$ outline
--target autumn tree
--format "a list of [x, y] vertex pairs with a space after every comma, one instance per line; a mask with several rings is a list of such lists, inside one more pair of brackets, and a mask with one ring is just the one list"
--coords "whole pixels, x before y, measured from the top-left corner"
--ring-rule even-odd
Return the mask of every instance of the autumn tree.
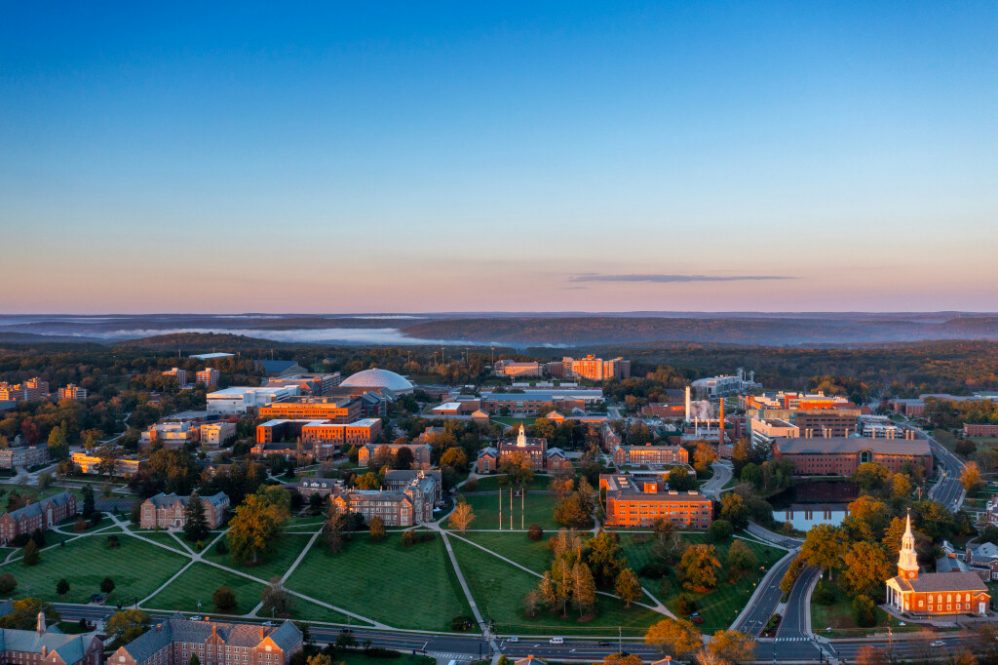
[[625, 603], [625, 607], [629, 608], [631, 604], [641, 598], [642, 592], [642, 588], [639, 580], [634, 571], [630, 568], [623, 568], [619, 573], [615, 581], [614, 589], [617, 595]]
[[448, 521], [450, 526], [463, 534], [467, 529], [476, 516], [471, 505], [461, 498], [458, 502], [450, 516]]
[[237, 602], [236, 597], [232, 589], [226, 586], [221, 586], [216, 589], [212, 596], [213, 603], [217, 611], [225, 613], [229, 613], [236, 608]]
[[230, 552], [235, 559], [244, 563], [255, 564], [259, 563], [261, 555], [268, 551], [279, 536], [285, 523], [290, 515], [290, 497], [286, 491], [279, 487], [262, 486], [257, 492], [246, 497], [243, 503], [235, 509], [227, 537]]
[[603, 658], [602, 665], [643, 665], [643, 661], [641, 657], [635, 654], [623, 653], [616, 653], [608, 655]]
[[17, 586], [17, 582], [15, 577], [11, 573], [7, 572], [0, 575], [0, 595], [4, 596], [8, 596], [13, 593]]
[[880, 541], [889, 523], [890, 517], [890, 510], [886, 503], [869, 495], [862, 495], [848, 505], [848, 514], [843, 522], [843, 526], [853, 540]]
[[841, 582], [851, 596], [865, 595], [873, 597], [881, 595], [885, 581], [894, 575], [894, 566], [883, 547], [878, 544], [871, 543], [864, 541], [858, 541], [848, 547], [843, 557], [844, 568]]
[[702, 593], [706, 592], [716, 587], [717, 583], [717, 573], [722, 565], [718, 559], [715, 546], [707, 544], [696, 544], [688, 546], [684, 551], [677, 568], [678, 575], [685, 589]]
[[346, 525], [347, 520], [345, 514], [336, 503], [332, 503], [329, 508], [324, 526], [324, 535], [327, 546], [332, 554], [336, 554], [342, 551], [344, 546]]
[[982, 476], [980, 468], [976, 462], [971, 461], [965, 464], [960, 476], [960, 482], [965, 491], [970, 492], [980, 486], [982, 482]]
[[363, 490], [378, 490], [381, 486], [381, 479], [379, 475], [373, 471], [369, 471], [362, 475], [355, 476], [353, 480], [354, 486], [356, 489]]
[[128, 609], [116, 612], [106, 621], [106, 631], [117, 643], [128, 643], [135, 639], [146, 631], [150, 622], [150, 616], [143, 611], [135, 609]]
[[622, 559], [622, 552], [619, 540], [619, 536], [615, 533], [600, 530], [597, 534], [586, 543], [585, 557], [588, 564], [593, 573], [598, 584], [602, 588], [608, 588], [614, 583], [620, 570], [625, 563]]
[[499, 480], [500, 482], [507, 485], [511, 485], [522, 491], [530, 482], [534, 477], [533, 462], [529, 454], [520, 450], [516, 450], [512, 453], [504, 456], [502, 462], [500, 463], [499, 470], [505, 476]]
[[843, 530], [828, 524], [819, 524], [810, 529], [800, 550], [800, 557], [805, 564], [820, 568], [828, 573], [830, 579], [832, 579], [833, 571], [840, 567], [847, 541]]
[[370, 541], [378, 542], [384, 540], [386, 536], [386, 530], [384, 521], [380, 516], [376, 515], [370, 518], [369, 523]]
[[209, 535], [210, 531], [205, 511], [204, 506], [196, 490], [189, 498], [185, 510], [185, 521], [183, 529], [185, 538], [190, 542], [195, 542], [202, 541]]
[[705, 474], [713, 462], [717, 460], [717, 452], [713, 446], [705, 441], [697, 441], [693, 453], [693, 465], [698, 474], [702, 475]]
[[856, 665], [889, 665], [890, 661], [887, 653], [884, 649], [873, 646], [867, 645], [861, 647], [856, 654], [855, 661]]
[[264, 589], [261, 599], [262, 605], [260, 611], [263, 615], [269, 615], [275, 617], [286, 617], [290, 615], [291, 605], [291, 600], [290, 596], [283, 586], [279, 577], [273, 577]]
[[38, 546], [32, 538], [26, 544], [23, 549], [23, 564], [26, 566], [33, 566], [38, 564], [40, 560], [40, 555]]
[[645, 635], [644, 640], [646, 644], [657, 648], [664, 654], [669, 654], [676, 658], [679, 658], [695, 651], [701, 646], [701, 636], [696, 627], [689, 621], [678, 619], [666, 618], [650, 626]]
[[718, 630], [712, 637], [706, 649], [724, 661], [734, 663], [754, 661], [756, 642], [750, 635], [734, 630]]
[[739, 531], [747, 527], [749, 515], [748, 508], [743, 497], [735, 492], [728, 492], [721, 497], [721, 507], [719, 517], [730, 522], [735, 531]]
[[320, 652], [311, 655], [306, 659], [306, 665], [333, 665], [330, 655]]
[[740, 539], [735, 539], [729, 546], [725, 562], [729, 581], [734, 582], [742, 576], [758, 566], [758, 559], [749, 545]]
[[589, 566], [585, 563], [581, 561], [577, 561], [572, 568], [572, 602], [578, 610], [581, 617], [585, 616], [592, 611], [595, 606], [596, 600], [596, 584]]
[[467, 455], [463, 449], [459, 447], [453, 447], [445, 450], [441, 455], [439, 463], [441, 467], [449, 467], [462, 472], [468, 469], [468, 459]]
[[563, 499], [567, 497], [573, 492], [575, 485], [574, 478], [567, 476], [557, 476], [551, 480], [550, 488], [559, 499]]

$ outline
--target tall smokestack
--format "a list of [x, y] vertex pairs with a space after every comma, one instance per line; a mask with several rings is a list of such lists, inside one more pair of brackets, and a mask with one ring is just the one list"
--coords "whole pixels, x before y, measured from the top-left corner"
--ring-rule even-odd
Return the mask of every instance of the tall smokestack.
[[721, 446], [724, 442], [724, 417], [725, 419], [724, 411], [725, 401], [722, 396], [720, 400], [719, 413], [719, 436], [718, 441]]
[[691, 388], [688, 384], [685, 389], [685, 420], [687, 423], [691, 420], [690, 416], [691, 404]]

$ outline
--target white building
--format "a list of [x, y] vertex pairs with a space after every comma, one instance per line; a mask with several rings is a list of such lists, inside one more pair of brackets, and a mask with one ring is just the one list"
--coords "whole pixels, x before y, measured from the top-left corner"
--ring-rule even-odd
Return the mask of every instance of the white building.
[[209, 414], [224, 415], [236, 415], [243, 414], [275, 402], [284, 401], [300, 393], [298, 386], [263, 386], [259, 387], [232, 387], [207, 394], [207, 410]]
[[221, 422], [207, 423], [200, 425], [201, 446], [207, 448], [217, 448], [222, 446], [231, 439], [236, 436], [236, 424], [228, 421], [219, 421]]

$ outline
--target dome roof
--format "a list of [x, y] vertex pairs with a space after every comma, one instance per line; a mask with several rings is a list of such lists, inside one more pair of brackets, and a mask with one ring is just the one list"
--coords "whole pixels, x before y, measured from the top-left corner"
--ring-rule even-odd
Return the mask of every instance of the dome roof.
[[369, 388], [385, 388], [397, 393], [407, 393], [413, 391], [414, 385], [402, 376], [392, 371], [374, 368], [361, 371], [354, 374], [342, 381], [341, 386]]

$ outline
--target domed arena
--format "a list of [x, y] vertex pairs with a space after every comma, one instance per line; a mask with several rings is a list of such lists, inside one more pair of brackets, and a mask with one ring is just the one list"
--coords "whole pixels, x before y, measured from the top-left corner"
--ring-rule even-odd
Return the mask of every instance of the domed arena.
[[404, 377], [394, 372], [387, 370], [374, 368], [361, 371], [354, 374], [342, 381], [341, 386], [347, 387], [374, 388], [382, 388], [390, 390], [396, 394], [407, 394], [412, 392], [414, 388], [413, 384]]

